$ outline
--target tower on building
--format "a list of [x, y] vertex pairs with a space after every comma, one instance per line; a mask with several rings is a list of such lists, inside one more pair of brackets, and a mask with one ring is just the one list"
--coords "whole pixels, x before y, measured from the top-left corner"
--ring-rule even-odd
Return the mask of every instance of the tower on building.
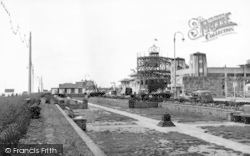
[[190, 55], [190, 64], [191, 76], [201, 77], [203, 76], [207, 76], [207, 63], [206, 54], [204, 53], [196, 52], [198, 53], [194, 53]]

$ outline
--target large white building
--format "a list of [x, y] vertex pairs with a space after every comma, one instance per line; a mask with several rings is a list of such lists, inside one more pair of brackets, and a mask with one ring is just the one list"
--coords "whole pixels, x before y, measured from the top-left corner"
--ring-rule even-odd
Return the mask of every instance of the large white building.
[[[175, 82], [175, 77], [174, 70], [172, 67], [171, 76], [171, 87], [176, 86], [177, 90], [177, 95], [186, 92], [190, 93], [191, 91], [202, 89], [209, 90], [216, 96], [227, 96], [225, 97], [232, 96], [236, 91], [236, 96], [245, 97], [249, 93], [246, 91], [250, 90], [249, 86], [250, 80], [250, 60], [248, 60], [246, 64], [243, 64], [238, 67], [207, 67], [207, 63], [206, 54], [198, 52], [190, 55], [189, 68], [182, 68], [179, 66], [176, 71], [176, 85]], [[181, 64], [185, 64], [184, 58]], [[176, 64], [178, 65], [178, 61]]]

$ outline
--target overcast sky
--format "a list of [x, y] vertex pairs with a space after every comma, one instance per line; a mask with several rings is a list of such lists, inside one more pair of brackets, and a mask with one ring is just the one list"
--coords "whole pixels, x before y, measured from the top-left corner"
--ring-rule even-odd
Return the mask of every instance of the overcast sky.
[[[176, 55], [185, 58], [188, 64], [190, 54], [199, 51], [207, 54], [208, 67], [235, 66], [244, 63], [250, 58], [249, 51], [250, 22], [249, 18], [250, 12], [249, 6], [250, 1], [246, 0], [136, 0], [5, 0], [4, 3], [11, 15], [14, 27], [18, 24], [21, 28], [21, 33], [29, 35], [30, 30], [32, 33], [32, 50], [33, 54], [32, 58], [35, 76], [34, 81], [35, 85], [33, 90], [38, 91], [38, 77], [43, 76], [44, 88], [50, 90], [51, 87], [58, 87], [59, 83], [71, 82], [73, 83], [86, 78], [95, 80], [97, 84], [106, 87], [111, 86], [110, 82], [117, 82], [122, 79], [128, 77], [132, 69], [136, 68], [136, 61], [137, 53], [148, 55], [148, 48], [155, 44], [161, 48], [160, 55], [164, 56], [173, 57], [173, 53], [174, 46], [173, 42], [174, 32], [181, 31], [185, 37], [184, 43], [178, 34], [176, 41]], [[19, 36], [12, 33], [8, 16], [2, 6], [0, 6], [0, 51], [1, 55], [0, 60], [0, 92], [3, 92], [5, 88], [14, 88], [17, 92], [28, 91], [28, 55], [29, 49], [20, 41]], [[226, 12], [231, 12], [230, 20], [238, 24], [235, 28], [235, 33], [219, 37], [214, 40], [206, 42], [204, 38], [193, 40], [189, 39], [187, 35], [190, 28], [188, 24], [189, 20], [193, 18], [202, 17], [206, 19]], [[153, 40], [158, 39], [157, 43]]]

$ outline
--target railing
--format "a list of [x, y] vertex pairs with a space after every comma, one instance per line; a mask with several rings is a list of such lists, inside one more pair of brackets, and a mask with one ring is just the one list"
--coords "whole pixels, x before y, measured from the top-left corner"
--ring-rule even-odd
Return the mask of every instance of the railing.
[[234, 97], [234, 93], [235, 95], [235, 97], [239, 97], [244, 98], [247, 96], [250, 96], [250, 93], [242, 91], [237, 91], [233, 92], [235, 91], [229, 91], [231, 92], [227, 92], [227, 96], [225, 97]]

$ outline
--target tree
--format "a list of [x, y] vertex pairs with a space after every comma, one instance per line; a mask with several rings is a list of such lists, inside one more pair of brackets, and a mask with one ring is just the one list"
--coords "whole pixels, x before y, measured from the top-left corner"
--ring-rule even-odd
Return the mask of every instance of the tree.
[[154, 92], [155, 92], [159, 89], [163, 89], [161, 90], [165, 89], [167, 84], [166, 84], [164, 80], [156, 79], [158, 80], [149, 80], [148, 85], [148, 87], [149, 93]]

